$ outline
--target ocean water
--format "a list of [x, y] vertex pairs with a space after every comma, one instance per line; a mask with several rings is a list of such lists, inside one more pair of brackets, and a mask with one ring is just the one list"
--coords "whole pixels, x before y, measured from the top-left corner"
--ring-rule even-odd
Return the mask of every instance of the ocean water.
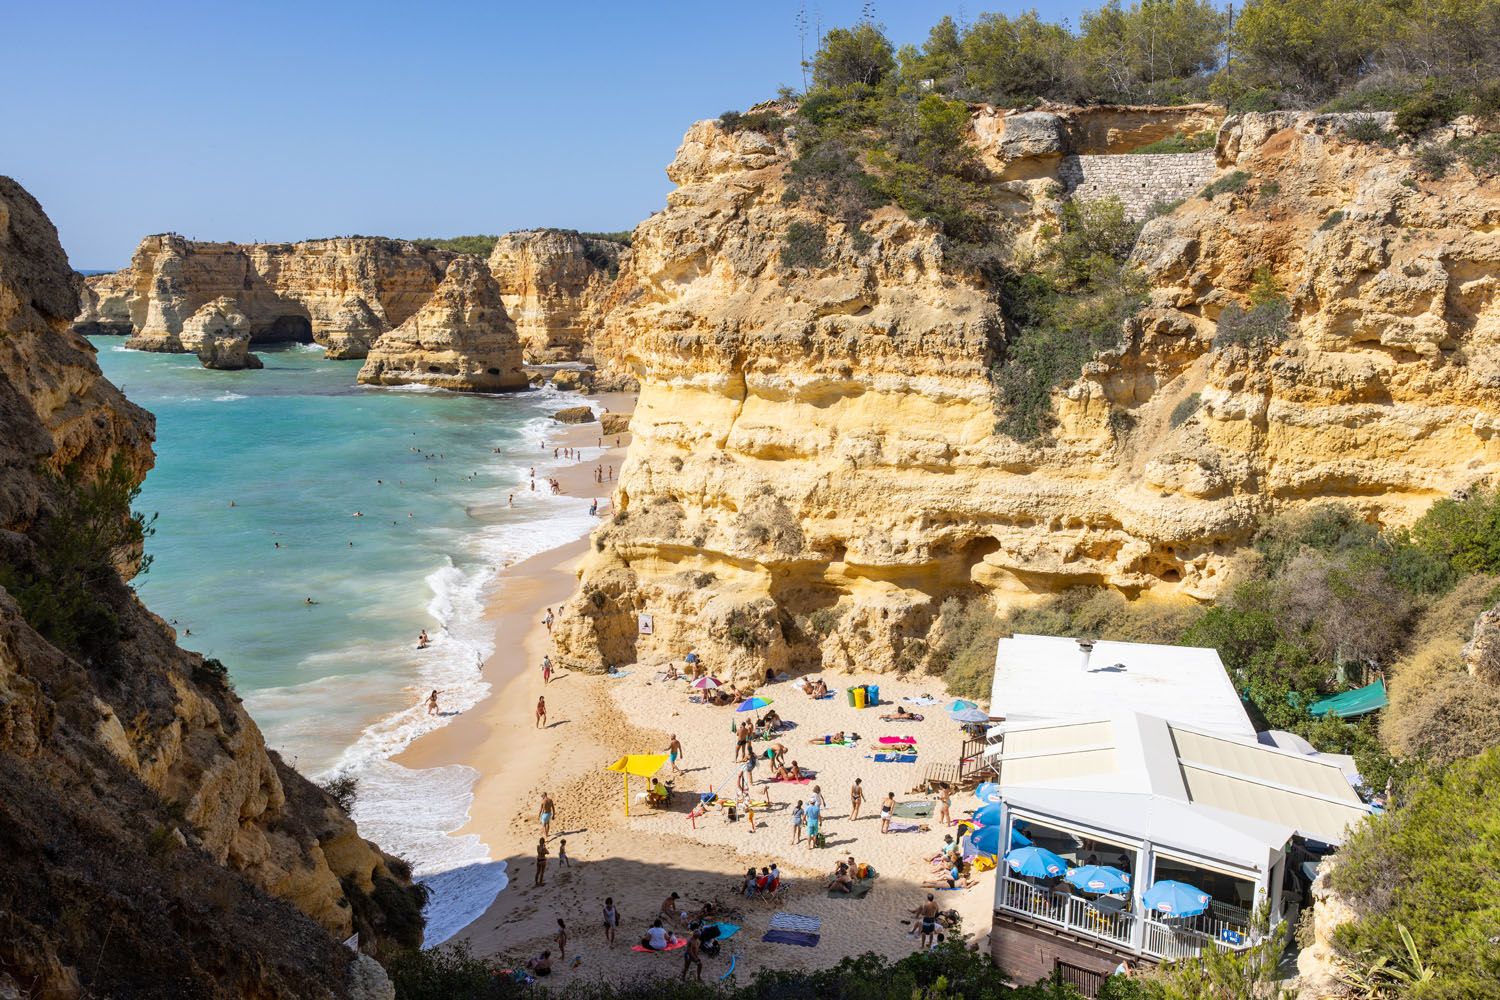
[[[146, 549], [154, 560], [136, 588], [151, 610], [177, 625], [182, 646], [222, 659], [269, 745], [314, 780], [345, 772], [360, 781], [354, 814], [364, 835], [412, 862], [416, 876], [430, 886], [427, 943], [442, 941], [478, 915], [507, 883], [503, 862], [491, 862], [480, 836], [447, 836], [466, 822], [476, 773], [463, 766], [413, 772], [388, 760], [418, 736], [477, 703], [489, 689], [478, 668], [494, 647], [481, 615], [499, 568], [585, 534], [593, 525], [584, 500], [529, 491], [528, 472], [542, 478], [554, 463], [540, 444], [559, 401], [554, 391], [485, 397], [419, 389], [373, 389], [355, 384], [359, 361], [328, 361], [312, 346], [257, 351], [267, 366], [261, 371], [219, 372], [203, 369], [194, 356], [126, 351], [121, 338], [97, 337], [104, 374], [157, 417], [156, 467], [147, 478], [136, 507], [159, 515]], [[440, 716], [429, 716], [423, 704], [430, 690], [439, 689]], [[425, 628], [433, 645], [417, 651], [416, 636]]]

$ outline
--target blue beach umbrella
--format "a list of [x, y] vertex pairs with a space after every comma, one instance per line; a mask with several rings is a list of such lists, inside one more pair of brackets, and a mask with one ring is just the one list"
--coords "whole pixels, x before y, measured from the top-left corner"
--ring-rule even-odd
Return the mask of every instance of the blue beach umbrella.
[[1111, 866], [1086, 865], [1071, 870], [1067, 875], [1065, 880], [1075, 887], [1086, 892], [1108, 894], [1123, 892], [1129, 888], [1129, 878], [1125, 873]]
[[1145, 906], [1170, 917], [1189, 917], [1201, 914], [1208, 909], [1211, 897], [1200, 889], [1189, 884], [1173, 881], [1164, 881], [1153, 884], [1145, 893], [1143, 899]]
[[968, 708], [950, 713], [950, 717], [955, 721], [968, 724], [989, 722], [989, 712], [976, 708]]
[[764, 698], [760, 696], [754, 696], [747, 699], [738, 705], [736, 709], [737, 712], [755, 711], [767, 707], [772, 703], [772, 699]]
[[999, 852], [1000, 830], [998, 826], [988, 826], [975, 831], [970, 837], [970, 842], [978, 852], [996, 856]]
[[699, 658], [695, 652], [689, 652], [685, 658], [685, 662], [689, 664], [694, 664], [698, 662]]
[[977, 707], [977, 703], [962, 699], [957, 699], [947, 709], [950, 713]]
[[982, 802], [1000, 802], [1000, 787], [997, 783], [987, 781], [979, 784], [975, 791], [976, 797]]
[[1013, 848], [1031, 846], [1032, 842], [1017, 826], [1013, 826], [1010, 838], [1010, 847]]
[[[1050, 851], [1034, 846], [1027, 846], [1010, 850], [1005, 856], [1005, 860], [1013, 872], [1026, 877], [1039, 878], [1047, 878], [1063, 875], [1067, 869], [1066, 861]], [[998, 827], [996, 827], [996, 837], [998, 840]]]
[[973, 817], [976, 823], [982, 826], [990, 826], [999, 825], [1001, 810], [999, 803], [989, 803], [974, 812]]

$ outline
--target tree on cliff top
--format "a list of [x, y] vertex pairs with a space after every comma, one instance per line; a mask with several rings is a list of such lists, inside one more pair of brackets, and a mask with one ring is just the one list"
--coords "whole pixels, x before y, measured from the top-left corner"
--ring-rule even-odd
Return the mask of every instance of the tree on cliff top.
[[813, 59], [813, 78], [815, 87], [838, 88], [853, 85], [876, 86], [896, 68], [893, 48], [879, 26], [868, 20], [864, 20], [851, 29], [834, 28], [825, 35], [822, 46]]

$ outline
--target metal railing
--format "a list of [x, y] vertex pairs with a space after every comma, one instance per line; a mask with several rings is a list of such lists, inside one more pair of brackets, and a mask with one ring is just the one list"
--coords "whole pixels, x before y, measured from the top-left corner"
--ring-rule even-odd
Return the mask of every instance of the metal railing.
[[1151, 918], [1146, 919], [1143, 950], [1148, 954], [1167, 960], [1196, 957], [1209, 947], [1238, 950], [1249, 947], [1259, 940], [1259, 936], [1244, 924], [1216, 917], [1207, 913], [1197, 917], [1167, 922]]
[[1118, 946], [1131, 947], [1134, 915], [1127, 911], [1098, 906], [1084, 898], [1039, 887], [1020, 879], [1004, 876], [1001, 880], [1001, 907], [1030, 919]]

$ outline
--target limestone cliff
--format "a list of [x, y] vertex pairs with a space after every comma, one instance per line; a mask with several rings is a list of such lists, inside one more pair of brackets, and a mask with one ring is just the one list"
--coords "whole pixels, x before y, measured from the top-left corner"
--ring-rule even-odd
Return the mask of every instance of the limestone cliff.
[[603, 305], [625, 249], [621, 244], [561, 230], [543, 229], [510, 233], [500, 237], [488, 259], [490, 269], [499, 285], [506, 310], [514, 322], [527, 363], [548, 363], [593, 359], [593, 335], [603, 318]]
[[[1215, 167], [1240, 191], [1189, 200], [1147, 226], [1134, 255], [1152, 286], [1149, 306], [1121, 342], [1052, 394], [1056, 432], [1029, 444], [998, 434], [989, 370], [1005, 340], [993, 291], [945, 257], [939, 236], [888, 208], [865, 226], [869, 244], [860, 250], [841, 222], [782, 200], [791, 148], [762, 134], [695, 124], [667, 173], [677, 185], [665, 210], [639, 226], [599, 350], [642, 383], [612, 520], [597, 532], [578, 593], [555, 633], [563, 660], [578, 667], [703, 651], [717, 667], [748, 673], [772, 666], [884, 669], [924, 666], [930, 633], [944, 597], [985, 595], [998, 604], [1028, 601], [1073, 585], [1109, 586], [1130, 595], [1208, 599], [1263, 515], [1313, 501], [1344, 500], [1381, 523], [1408, 523], [1434, 499], [1500, 469], [1494, 433], [1500, 414], [1500, 187], [1460, 168], [1441, 182], [1418, 177], [1410, 152], [1350, 141], [1339, 118], [1287, 113], [1231, 118], [1220, 131]], [[980, 113], [973, 132], [1020, 249], [1056, 214], [1063, 166], [1084, 134], [1104, 135], [1091, 156], [1133, 149], [1152, 132], [1139, 117], [1089, 132], [1067, 116]], [[1246, 307], [1258, 273], [1269, 274], [1291, 301], [1289, 337], [1271, 346], [1213, 345], [1218, 320], [1230, 303]], [[779, 262], [780, 235], [795, 221], [823, 227], [828, 243], [822, 266], [789, 268]], [[637, 636], [636, 613], [654, 614], [653, 635]], [[1140, 183], [1152, 183], [1155, 157], [1139, 157]]]
[[441, 284], [426, 303], [402, 325], [382, 336], [372, 348], [359, 373], [359, 382], [382, 385], [424, 384], [451, 390], [497, 392], [529, 388], [529, 382], [522, 368], [522, 353], [515, 327], [503, 304], [498, 283], [483, 262], [476, 257], [464, 255], [452, 261]]
[[86, 279], [75, 329], [84, 333], [131, 332], [130, 347], [145, 350], [197, 352], [202, 343], [186, 322], [193, 314], [215, 299], [226, 298], [248, 319], [251, 344], [292, 341], [322, 344], [331, 358], [362, 358], [375, 338], [405, 321], [431, 296], [455, 254], [402, 241], [362, 236], [279, 244], [201, 243], [170, 234], [147, 237], [138, 247], [127, 270]]
[[419, 900], [402, 865], [365, 841], [333, 801], [270, 753], [218, 664], [177, 647], [170, 627], [144, 609], [124, 581], [138, 567], [140, 534], [127, 519], [128, 495], [152, 464], [153, 420], [102, 377], [88, 342], [68, 329], [80, 292], [50, 223], [35, 200], [9, 178], [0, 178], [0, 420], [8, 431], [0, 445], [0, 877], [0, 989], [18, 984], [25, 996], [343, 997], [352, 954], [338, 942], [358, 929], [367, 948], [420, 937]]

